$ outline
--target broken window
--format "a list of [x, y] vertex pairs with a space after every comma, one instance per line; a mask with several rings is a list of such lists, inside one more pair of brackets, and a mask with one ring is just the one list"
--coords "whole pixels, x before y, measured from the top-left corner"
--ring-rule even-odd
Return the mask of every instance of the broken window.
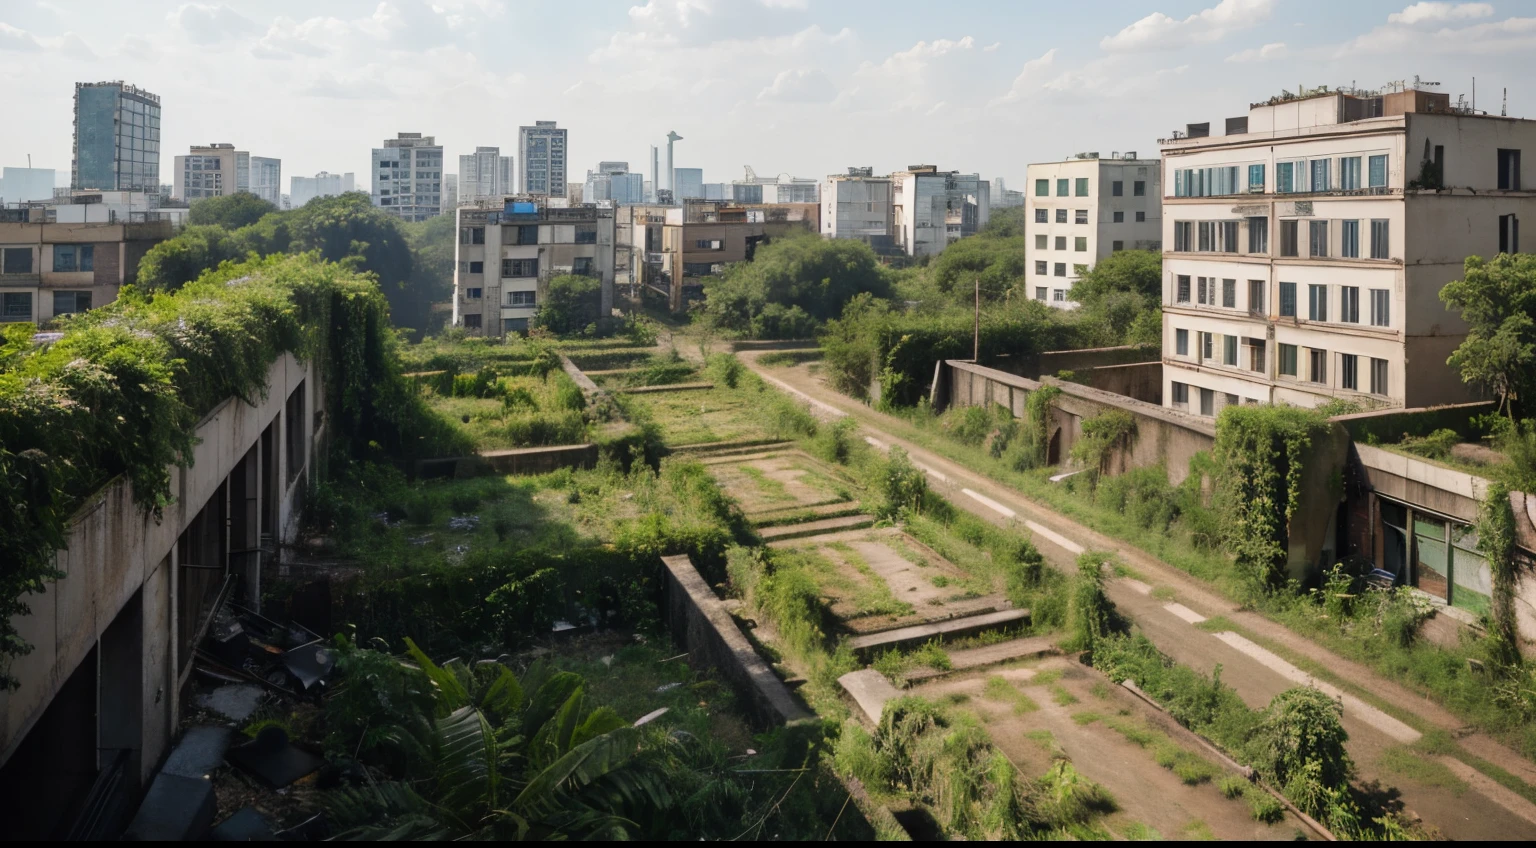
[[1515, 214], [1499, 215], [1499, 253], [1511, 254], [1519, 252], [1518, 237], [1518, 220]]
[[1497, 149], [1498, 189], [1516, 191], [1521, 190], [1520, 169], [1520, 150], [1512, 149]]

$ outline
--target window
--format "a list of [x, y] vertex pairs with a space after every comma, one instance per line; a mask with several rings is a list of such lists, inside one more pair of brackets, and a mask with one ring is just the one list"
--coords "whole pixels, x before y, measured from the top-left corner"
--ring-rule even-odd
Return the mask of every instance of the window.
[[696, 239], [695, 242], [695, 248], [699, 250], [719, 250], [723, 249], [723, 240]]
[[1035, 196], [1049, 196], [1049, 179], [1035, 179]]
[[1061, 289], [1054, 289], [1052, 293], [1053, 295], [1053, 301], [1060, 302], [1065, 302], [1065, 290]]
[[1038, 275], [1046, 275], [1049, 273], [1048, 268], [1048, 263], [1043, 260], [1037, 260], [1035, 263], [1035, 273]]
[[1049, 215], [1048, 210], [1037, 208], [1035, 211], [1035, 223], [1049, 223]]
[[1176, 303], [1187, 303], [1190, 301], [1191, 289], [1191, 283], [1189, 275], [1178, 275], [1176, 283]]
[[1359, 220], [1346, 220], [1341, 222], [1340, 256], [1346, 258], [1359, 258], [1360, 253]]
[[1054, 243], [1056, 250], [1066, 250], [1066, 236], [1057, 236]]
[[1264, 280], [1248, 280], [1248, 311], [1261, 316], [1265, 311], [1265, 294], [1266, 284]]
[[1221, 252], [1237, 253], [1239, 249], [1238, 235], [1239, 231], [1239, 222], [1235, 220], [1219, 222], [1220, 244]]
[[1297, 317], [1297, 284], [1293, 282], [1282, 282], [1279, 284], [1280, 290], [1280, 317]]
[[1184, 329], [1177, 329], [1175, 332], [1175, 355], [1188, 356], [1189, 344], [1188, 330]]
[[1371, 289], [1370, 294], [1370, 322], [1372, 326], [1386, 327], [1390, 325], [1390, 290], [1384, 289]]
[[1216, 235], [1215, 222], [1202, 221], [1198, 223], [1198, 250], [1202, 252], [1210, 252], [1215, 250], [1215, 241]]
[[1358, 357], [1354, 354], [1340, 354], [1340, 386], [1345, 389], [1352, 390], [1358, 390], [1357, 372], [1358, 364]]
[[1200, 275], [1197, 279], [1197, 303], [1204, 305], [1208, 304], [1213, 299], [1209, 293], [1208, 278]]
[[1261, 164], [1248, 165], [1248, 190], [1252, 193], [1262, 193], [1265, 188], [1265, 165]]
[[1145, 211], [1136, 211], [1135, 216], [1135, 222], [1146, 222], [1146, 215]]
[[465, 299], [472, 300], [478, 300], [483, 298], [483, 288], [465, 288]]
[[1236, 336], [1224, 335], [1223, 364], [1235, 367], [1237, 364], [1237, 357], [1238, 339]]
[[285, 404], [284, 421], [287, 461], [288, 481], [291, 485], [304, 466], [306, 449], [304, 441], [305, 429], [304, 425], [306, 405], [305, 386], [302, 380], [290, 395]]
[[1145, 181], [1138, 181], [1133, 181], [1133, 195], [1138, 197], [1145, 196], [1146, 191], [1145, 190], [1146, 186]]
[[1089, 266], [1086, 264], [1072, 264], [1072, 274], [1074, 278], [1082, 277], [1088, 273]]
[[1281, 375], [1293, 377], [1297, 377], [1298, 350], [1296, 345], [1280, 343], [1278, 347], [1279, 356], [1278, 369]]
[[1074, 238], [1074, 252], [1083, 252], [1087, 251], [1088, 238], [1079, 236]]
[[91, 308], [92, 294], [87, 291], [59, 291], [53, 293], [53, 312], [55, 316], [78, 313], [87, 311]]
[[473, 330], [479, 330], [482, 326], [482, 314], [474, 313], [476, 314], [467, 314], [463, 315], [463, 324], [466, 329]]
[[1174, 406], [1187, 406], [1188, 402], [1188, 385], [1181, 382], [1172, 382], [1172, 398]]
[[1341, 288], [1341, 298], [1340, 321], [1346, 323], [1359, 323], [1359, 288], [1354, 286], [1346, 286]]
[[1518, 237], [1518, 220], [1515, 214], [1499, 215], [1499, 253], [1511, 254], [1519, 252]]
[[1081, 197], [1085, 197], [1089, 196], [1089, 178], [1076, 178], [1075, 182], [1076, 196]]
[[1214, 341], [1214, 334], [1206, 332], [1200, 333], [1201, 343], [1201, 356], [1202, 360], [1212, 360], [1214, 357], [1213, 353]]
[[1369, 157], [1367, 177], [1369, 188], [1384, 188], [1387, 184], [1387, 155], [1374, 155]]
[[1276, 193], [1292, 193], [1296, 190], [1294, 184], [1294, 163], [1288, 162], [1277, 163], [1277, 180]]
[[1385, 219], [1373, 219], [1370, 223], [1371, 245], [1370, 259], [1388, 259], [1390, 247], [1389, 234], [1389, 221]]
[[1057, 179], [1056, 193], [1058, 197], [1062, 197], [1069, 196], [1070, 192], [1070, 180], [1065, 178]]
[[1037, 234], [1035, 237], [1035, 249], [1040, 250], [1048, 249], [1048, 236], [1044, 234]]
[[1328, 254], [1328, 220], [1314, 220], [1309, 222], [1309, 256], [1316, 258], [1326, 258]]
[[460, 244], [484, 244], [484, 236], [485, 232], [484, 227], [468, 227], [461, 229], [460, 238]]
[[1214, 416], [1214, 390], [1201, 388], [1200, 391], [1200, 414], [1206, 416]]
[[1245, 339], [1245, 344], [1248, 348], [1248, 356], [1247, 369], [1253, 372], [1263, 373], [1265, 369], [1266, 344], [1263, 339]]
[[[1039, 286], [1035, 288], [1036, 296], [1036, 300], [1044, 302], [1047, 298], [1047, 287]], [[1045, 273], [1042, 268], [1039, 273]], [[1036, 263], [1042, 265], [1045, 263]]]
[[1339, 181], [1339, 189], [1347, 191], [1361, 189], [1361, 157], [1356, 156], [1340, 158]]
[[1280, 222], [1281, 241], [1280, 246], [1280, 257], [1297, 257], [1299, 253], [1299, 222], [1295, 220], [1285, 220]]
[[515, 307], [531, 307], [536, 306], [536, 291], [513, 291], [508, 293], [508, 305]]
[[1316, 321], [1328, 321], [1327, 284], [1309, 284], [1309, 320]]
[[1124, 223], [1124, 211], [1112, 211], [1112, 223]]
[[1061, 277], [1066, 277], [1066, 263], [1059, 262], [1054, 264], [1053, 270], [1054, 272], [1054, 276]]
[[32, 310], [32, 292], [7, 292], [0, 295], [0, 321], [31, 321], [33, 317]]
[[1388, 370], [1388, 361], [1383, 359], [1373, 358], [1370, 361], [1370, 394], [1389, 395]]
[[24, 247], [20, 248], [13, 247], [0, 250], [0, 273], [9, 274], [32, 274], [32, 249]]
[[1521, 190], [1520, 171], [1520, 150], [1508, 149], [1497, 149], [1497, 176], [1499, 189], [1516, 191]]
[[53, 250], [54, 264], [53, 271], [60, 272], [93, 271], [93, 261], [94, 245], [54, 245]]
[[539, 227], [535, 225], [519, 225], [514, 227], [503, 228], [504, 235], [510, 235], [513, 239], [509, 243], [515, 245], [537, 245]]
[[1112, 181], [1112, 196], [1117, 196], [1115, 197], [1123, 196], [1123, 181]]
[[1310, 173], [1311, 181], [1310, 190], [1315, 193], [1330, 190], [1330, 159], [1316, 159], [1310, 161]]
[[1088, 210], [1075, 210], [1074, 220], [1075, 224], [1089, 224], [1088, 214]]
[[1124, 241], [1120, 240], [1113, 240], [1112, 243], [1112, 252], [1116, 252], [1124, 250]]
[[483, 261], [470, 261], [468, 264], [468, 273], [477, 274], [483, 273]]
[[575, 244], [597, 244], [597, 225], [579, 224], [575, 228]]
[[1327, 384], [1327, 373], [1326, 368], [1327, 352], [1323, 350], [1309, 349], [1309, 382]]
[[574, 257], [572, 264], [572, 274], [580, 276], [594, 276], [595, 268], [595, 260], [591, 257]]
[[1064, 208], [1055, 210], [1055, 222], [1058, 223], [1063, 224], [1067, 223], [1068, 210]]
[[538, 259], [503, 259], [502, 264], [502, 277], [535, 277], [538, 273]]
[[1268, 219], [1264, 217], [1249, 217], [1248, 222], [1248, 243], [1247, 252], [1251, 254], [1268, 254]]
[[1193, 222], [1179, 221], [1175, 223], [1174, 238], [1174, 251], [1179, 252], [1186, 252], [1193, 249]]

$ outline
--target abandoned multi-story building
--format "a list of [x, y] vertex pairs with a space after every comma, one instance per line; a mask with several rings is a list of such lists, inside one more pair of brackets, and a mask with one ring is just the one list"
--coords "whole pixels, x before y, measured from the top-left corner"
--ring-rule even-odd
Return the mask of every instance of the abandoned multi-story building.
[[121, 286], [135, 282], [139, 261], [150, 248], [173, 235], [172, 223], [161, 220], [131, 220], [125, 215], [121, 221], [58, 221], [60, 212], [101, 207], [99, 203], [0, 210], [0, 322], [46, 322], [52, 318], [98, 307], [115, 300]]
[[593, 205], [568, 206], [563, 198], [532, 196], [460, 205], [456, 211], [458, 231], [452, 324], [475, 334], [498, 337], [510, 332], [527, 332], [552, 278], [569, 274], [591, 276], [601, 280], [600, 315], [609, 315], [613, 304], [615, 240], [615, 209]]
[[890, 175], [874, 175], [872, 167], [849, 167], [846, 174], [828, 175], [820, 184], [820, 231], [824, 238], [841, 239], [856, 239], [864, 242], [881, 255], [900, 253], [896, 245], [892, 182]]
[[914, 165], [903, 171], [891, 174], [893, 214], [897, 247], [908, 256], [936, 256], [950, 243], [980, 231], [990, 218], [990, 184], [975, 174], [962, 174], [953, 171], [941, 172], [933, 165]]
[[1252, 105], [1246, 117], [1227, 119], [1225, 136], [1211, 136], [1208, 124], [1193, 124], [1164, 143], [1164, 223], [1164, 397], [1169, 405], [1209, 416], [1239, 402], [1283, 402], [1312, 408], [1337, 397], [1372, 405], [1416, 407], [1469, 400], [1469, 389], [1446, 359], [1465, 338], [1466, 326], [1437, 296], [1446, 283], [1461, 277], [1465, 257], [1518, 251], [1519, 218], [1536, 214], [1536, 195], [1521, 182], [1522, 149], [1536, 149], [1536, 122], [1455, 109], [1446, 94], [1412, 88], [1384, 93], [1320, 91], [1284, 96]]
[[1159, 164], [1157, 160], [1138, 159], [1135, 153], [1115, 154], [1105, 160], [1096, 153], [1082, 153], [1063, 161], [1028, 165], [1030, 190], [1024, 200], [1028, 234], [1026, 285], [1030, 297], [1060, 308], [1076, 307], [1068, 295], [1073, 284], [1099, 261], [1118, 250], [1161, 250], [1161, 204]]

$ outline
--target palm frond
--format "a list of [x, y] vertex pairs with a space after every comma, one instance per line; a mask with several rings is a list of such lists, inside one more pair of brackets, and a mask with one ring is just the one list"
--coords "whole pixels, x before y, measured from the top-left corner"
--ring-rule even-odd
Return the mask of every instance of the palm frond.
[[408, 636], [404, 640], [409, 655], [437, 687], [436, 712], [439, 717], [447, 716], [469, 703], [468, 693], [463, 683], [455, 673], [437, 666]]
[[515, 674], [508, 668], [498, 665], [499, 670], [496, 677], [481, 696], [479, 705], [482, 710], [488, 712], [496, 718], [498, 723], [503, 723], [517, 714], [524, 704], [524, 691]]
[[570, 672], [556, 672], [548, 676], [537, 689], [529, 700], [522, 716], [522, 727], [525, 734], [533, 735], [568, 702], [571, 696], [584, 688], [584, 681], [581, 676]]
[[492, 729], [482, 713], [474, 707], [463, 707], [434, 723], [438, 750], [436, 795], [438, 806], [464, 824], [465, 829], [474, 829], [497, 804], [499, 781], [496, 740]]

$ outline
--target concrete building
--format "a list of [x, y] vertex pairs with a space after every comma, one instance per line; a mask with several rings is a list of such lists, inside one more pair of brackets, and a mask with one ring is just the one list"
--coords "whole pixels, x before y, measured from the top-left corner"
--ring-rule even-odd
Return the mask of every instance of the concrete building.
[[567, 130], [558, 128], [556, 121], [536, 121], [534, 126], [520, 126], [518, 151], [521, 161], [517, 190], [520, 194], [554, 196], [564, 196], [568, 180], [568, 145]]
[[236, 150], [232, 143], [215, 143], [205, 146], [192, 145], [188, 155], [174, 157], [174, 180], [172, 195], [173, 199], [191, 201], [246, 191], [278, 206], [281, 199], [281, 165], [279, 159], [253, 156], [245, 151]]
[[406, 221], [423, 221], [441, 213], [443, 188], [443, 147], [435, 143], [434, 137], [413, 133], [399, 133], [396, 139], [385, 139], [383, 148], [372, 149], [372, 203]]
[[514, 157], [500, 155], [500, 147], [476, 147], [473, 154], [460, 155], [456, 192], [461, 202], [468, 203], [490, 198], [499, 198], [514, 192]]
[[782, 181], [761, 184], [761, 202], [770, 204], [793, 203], [818, 203], [820, 195], [818, 181], [799, 178], [790, 178]]
[[[121, 286], [135, 282], [139, 261], [150, 248], [173, 235], [173, 226], [167, 221], [131, 222], [127, 220], [58, 222], [47, 212], [73, 208], [77, 205], [53, 208], [41, 206], [0, 211], [0, 322], [45, 322], [54, 317], [83, 311], [114, 301]], [[78, 204], [79, 209], [102, 207], [98, 204]]]
[[292, 177], [290, 181], [289, 203], [291, 208], [300, 208], [315, 198], [334, 196], [355, 190], [355, 177], [354, 173], [334, 174], [322, 171], [313, 177]]
[[602, 281], [600, 313], [606, 315], [612, 311], [615, 259], [615, 209], [591, 204], [572, 206], [563, 198], [519, 196], [498, 201], [482, 201], [458, 206], [453, 324], [477, 335], [500, 337], [510, 332], [526, 332], [553, 277], [570, 274], [593, 276]]
[[[284, 354], [268, 368], [265, 390], [251, 393], [251, 403], [230, 397], [210, 411], [196, 427], [193, 453], [185, 467], [168, 468], [174, 498], [159, 511], [142, 509], [125, 477], [115, 477], [85, 499], [67, 526], [66, 544], [57, 552], [57, 568], [65, 575], [26, 599], [31, 612], [12, 621], [33, 651], [13, 661], [8, 670], [21, 685], [0, 695], [0, 786], [8, 802], [7, 838], [22, 840], [58, 838], [116, 839], [180, 730], [182, 694], [192, 678], [201, 629], [227, 584], [259, 600], [260, 573], [278, 548], [297, 543], [302, 502], [316, 473], [315, 459], [327, 433], [319, 363]], [[155, 780], [206, 791], [201, 777], [177, 777], [167, 772]]]
[[250, 178], [248, 191], [276, 206], [280, 206], [282, 194], [281, 187], [281, 161], [276, 158], [252, 156], [250, 160]]
[[935, 256], [951, 242], [976, 233], [988, 222], [990, 214], [990, 184], [975, 174], [964, 175], [953, 171], [941, 172], [933, 165], [915, 165], [891, 175], [893, 191], [893, 215], [897, 247], [908, 256]]
[[892, 181], [890, 175], [875, 176], [871, 167], [849, 167], [846, 174], [827, 176], [820, 186], [820, 231], [824, 238], [859, 239], [880, 254], [891, 255], [899, 252], [896, 246]]
[[1025, 203], [1029, 243], [1025, 284], [1030, 297], [1061, 308], [1076, 308], [1068, 293], [1077, 279], [1100, 260], [1117, 250], [1161, 250], [1161, 216], [1160, 171], [1157, 159], [1138, 159], [1133, 151], [1103, 159], [1096, 153], [1083, 153], [1063, 161], [1028, 165], [1029, 190]]
[[774, 238], [794, 232], [819, 232], [821, 207], [817, 204], [738, 204], [731, 201], [687, 201], [682, 206], [636, 205], [618, 208], [619, 266], [628, 270], [628, 275], [617, 280], [636, 293], [643, 285], [665, 298], [672, 312], [681, 312], [689, 299], [700, 296], [704, 278], [721, 272], [729, 263], [751, 260], [757, 247]]
[[994, 210], [998, 209], [1020, 207], [1024, 205], [1024, 192], [1007, 189], [1004, 178], [997, 177], [992, 180], [991, 205]]
[[161, 130], [161, 106], [159, 96], [120, 81], [93, 83], [76, 83], [74, 99], [74, 129], [71, 189], [86, 189], [153, 192], [160, 186], [159, 161]]
[[674, 177], [674, 199], [678, 202], [695, 199], [704, 199], [704, 186], [702, 168], [674, 168], [673, 173]]
[[1251, 105], [1246, 116], [1226, 119], [1226, 134], [1213, 137], [1208, 123], [1192, 124], [1163, 143], [1164, 197], [1164, 397], [1167, 405], [1208, 416], [1233, 403], [1280, 402], [1313, 408], [1336, 397], [1371, 405], [1421, 407], [1468, 400], [1470, 390], [1445, 360], [1465, 338], [1466, 326], [1437, 296], [1445, 284], [1462, 276], [1465, 257], [1518, 251], [1518, 220], [1536, 214], [1536, 197], [1521, 179], [1521, 149], [1536, 148], [1536, 121], [1488, 116], [1454, 108], [1446, 94], [1410, 89], [1385, 93], [1320, 91], [1284, 96]]
[[48, 200], [54, 196], [56, 173], [54, 169], [5, 167], [0, 172], [0, 202], [11, 203]]
[[449, 173], [444, 175], [442, 186], [443, 186], [442, 200], [440, 209], [442, 214], [449, 213], [458, 206], [458, 175]]
[[581, 196], [583, 202], [594, 203], [609, 201], [615, 204], [631, 204], [645, 202], [644, 180], [643, 175], [629, 172], [628, 163], [619, 161], [599, 161], [597, 171], [588, 171]]

